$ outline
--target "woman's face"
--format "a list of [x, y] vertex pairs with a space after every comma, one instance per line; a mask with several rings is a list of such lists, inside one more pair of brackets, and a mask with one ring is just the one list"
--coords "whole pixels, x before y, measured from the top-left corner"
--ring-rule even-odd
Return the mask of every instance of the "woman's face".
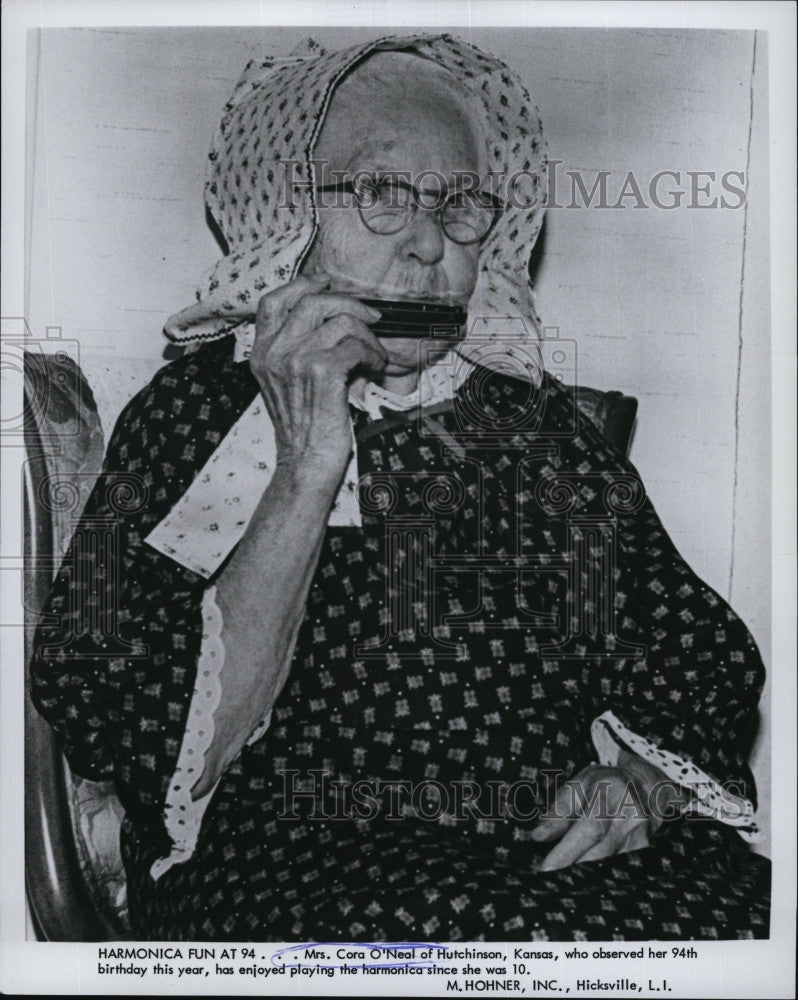
[[[477, 140], [464, 112], [446, 91], [434, 86], [434, 79], [425, 74], [428, 85], [398, 100], [394, 94], [374, 92], [367, 106], [355, 108], [348, 102], [334, 97], [314, 151], [317, 184], [327, 184], [362, 173], [400, 172], [434, 198], [440, 191], [434, 175], [425, 182], [422, 173], [433, 170], [453, 186], [459, 172], [480, 170]], [[373, 298], [442, 299], [467, 304], [474, 288], [478, 271], [479, 244], [458, 245], [444, 234], [438, 213], [419, 207], [406, 227], [394, 234], [375, 234], [365, 226], [350, 196], [323, 195], [320, 199], [318, 236], [302, 271], [307, 274], [321, 271], [331, 276], [331, 288]], [[390, 357], [385, 375], [396, 377], [418, 372], [420, 361], [427, 364], [445, 354], [451, 343], [426, 341], [421, 356], [419, 339], [384, 338], [382, 342]]]

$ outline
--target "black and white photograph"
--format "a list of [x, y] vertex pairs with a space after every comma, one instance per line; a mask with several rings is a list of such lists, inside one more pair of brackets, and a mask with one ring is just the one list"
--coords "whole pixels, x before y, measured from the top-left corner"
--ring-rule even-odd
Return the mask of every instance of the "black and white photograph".
[[[794, 673], [794, 408], [793, 379], [794, 251], [774, 242], [795, 199], [795, 155], [780, 129], [779, 95], [795, 107], [794, 72], [772, 87], [794, 8], [768, 3], [761, 24], [718, 20], [721, 5], [698, 4], [671, 25], [631, 17], [638, 4], [584, 4], [585, 18], [559, 23], [548, 5], [516, 4], [370, 6], [338, 18], [334, 5], [233, 5], [241, 20], [199, 4], [196, 19], [134, 17], [35, 17], [16, 45], [21, 188], [8, 229], [20, 236], [2, 312], [4, 835], [5, 938], [33, 948], [80, 945], [91, 969], [80, 991], [356, 993], [701, 996], [787, 996], [794, 974]], [[739, 981], [717, 964], [733, 960], [747, 970]], [[600, 25], [605, 10], [630, 22]]]

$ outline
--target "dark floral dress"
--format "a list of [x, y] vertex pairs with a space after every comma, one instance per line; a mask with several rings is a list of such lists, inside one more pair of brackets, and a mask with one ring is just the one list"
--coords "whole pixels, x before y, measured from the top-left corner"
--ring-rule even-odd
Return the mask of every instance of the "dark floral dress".
[[262, 738], [243, 749], [221, 780], [204, 815], [194, 856], [153, 881], [150, 867], [170, 851], [163, 806], [181, 746], [201, 648], [203, 579], [147, 546], [142, 540], [176, 503], [257, 391], [247, 364], [234, 364], [229, 337], [167, 366], [125, 409], [109, 444], [105, 466], [55, 585], [32, 659], [32, 698], [59, 735], [73, 770], [92, 779], [113, 777], [126, 812], [122, 841], [134, 930], [138, 938], [216, 940], [609, 940], [767, 937], [771, 867], [726, 823], [695, 814], [666, 821], [644, 849], [552, 872], [536, 870], [548, 848], [530, 839], [536, 815], [562, 781], [598, 758], [590, 727], [608, 717], [651, 749], [678, 756], [686, 779], [700, 771], [744, 798], [756, 798], [747, 760], [764, 669], [744, 623], [684, 563], [659, 522], [632, 467], [575, 408], [571, 393], [547, 376], [540, 389], [478, 368], [447, 406], [375, 422], [354, 409], [363, 526], [327, 529], [289, 677]]

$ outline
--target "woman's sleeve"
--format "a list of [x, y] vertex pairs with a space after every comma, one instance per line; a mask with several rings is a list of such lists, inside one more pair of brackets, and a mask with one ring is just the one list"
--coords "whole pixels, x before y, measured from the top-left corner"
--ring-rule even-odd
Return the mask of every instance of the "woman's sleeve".
[[764, 681], [764, 669], [759, 652], [747, 628], [727, 603], [691, 570], [668, 537], [648, 499], [639, 511], [619, 517], [615, 527], [618, 562], [614, 574], [615, 635], [639, 648], [635, 653], [604, 659], [593, 687], [594, 703], [593, 740], [601, 757], [612, 757], [611, 741], [620, 743], [659, 767], [667, 776], [693, 791], [692, 810], [755, 833], [752, 815], [757, 802], [754, 781], [747, 761], [758, 724], [757, 706]]
[[[205, 590], [202, 601], [202, 638], [196, 674], [196, 681], [188, 712], [188, 718], [175, 768], [165, 797], [164, 812], [166, 828], [171, 841], [170, 854], [157, 858], [151, 868], [151, 875], [155, 881], [174, 865], [184, 862], [193, 856], [205, 811], [218, 785], [219, 781], [201, 798], [193, 799], [191, 792], [204, 769], [204, 759], [213, 739], [215, 727], [215, 713], [224, 696], [222, 672], [227, 654], [222, 637], [223, 621], [221, 611], [216, 601], [216, 586], [210, 586]], [[270, 711], [247, 738], [246, 745], [251, 745], [261, 738], [270, 725]]]
[[182, 421], [169, 414], [170, 401], [182, 399], [180, 376], [164, 374], [137, 396], [123, 412], [109, 443], [102, 472], [89, 499], [54, 585], [35, 639], [31, 665], [31, 693], [35, 705], [57, 733], [73, 771], [94, 780], [113, 778], [123, 805], [136, 826], [162, 852], [170, 846], [163, 815], [165, 797], [177, 763], [195, 683], [202, 636], [202, 599], [206, 581], [143, 543], [147, 534], [165, 515], [191, 482], [201, 452], [212, 448], [213, 440], [200, 442], [190, 411]]

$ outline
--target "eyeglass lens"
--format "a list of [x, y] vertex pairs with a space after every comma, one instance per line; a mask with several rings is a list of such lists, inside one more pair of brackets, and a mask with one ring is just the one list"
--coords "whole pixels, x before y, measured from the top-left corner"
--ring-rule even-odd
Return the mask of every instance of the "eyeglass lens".
[[389, 178], [365, 178], [354, 187], [362, 220], [367, 227], [378, 234], [390, 234], [398, 232], [408, 224], [419, 205], [428, 210], [438, 210], [444, 231], [449, 238], [458, 243], [476, 242], [489, 231], [495, 215], [495, 210], [479, 192], [467, 191], [455, 191], [443, 201], [441, 195], [429, 194], [426, 198], [418, 196], [411, 186]]

